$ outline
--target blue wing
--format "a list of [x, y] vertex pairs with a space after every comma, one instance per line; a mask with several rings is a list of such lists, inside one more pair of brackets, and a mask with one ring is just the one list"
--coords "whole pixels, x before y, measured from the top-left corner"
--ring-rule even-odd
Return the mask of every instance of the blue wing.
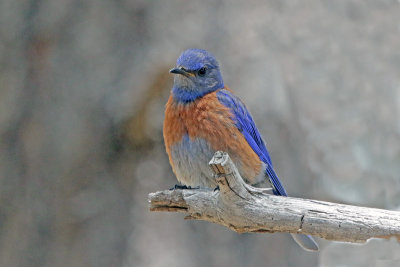
[[287, 194], [275, 172], [268, 152], [265, 144], [249, 112], [239, 98], [234, 95], [228, 90], [222, 89], [217, 92], [217, 97], [220, 102], [231, 110], [234, 116], [234, 120], [238, 129], [244, 136], [250, 146], [263, 162], [267, 164], [266, 172], [269, 177], [272, 184], [274, 188], [274, 194], [278, 195], [287, 196]]

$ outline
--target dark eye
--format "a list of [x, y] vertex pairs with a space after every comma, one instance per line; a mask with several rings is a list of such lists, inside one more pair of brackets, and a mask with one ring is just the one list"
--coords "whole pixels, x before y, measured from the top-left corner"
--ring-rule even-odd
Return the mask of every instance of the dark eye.
[[200, 68], [198, 71], [198, 75], [200, 76], [204, 76], [206, 73], [207, 69], [204, 67]]

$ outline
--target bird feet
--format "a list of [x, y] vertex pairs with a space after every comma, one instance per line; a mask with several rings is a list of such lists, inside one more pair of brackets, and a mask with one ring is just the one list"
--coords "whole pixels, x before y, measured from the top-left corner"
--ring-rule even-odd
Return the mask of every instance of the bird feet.
[[170, 188], [170, 190], [181, 189], [183, 190], [188, 189], [200, 189], [200, 186], [193, 187], [184, 185], [181, 185], [175, 184], [174, 187]]

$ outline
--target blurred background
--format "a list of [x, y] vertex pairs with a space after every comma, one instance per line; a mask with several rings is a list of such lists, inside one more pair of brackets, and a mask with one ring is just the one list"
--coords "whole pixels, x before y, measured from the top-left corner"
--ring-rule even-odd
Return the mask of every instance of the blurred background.
[[322, 250], [318, 253], [308, 253], [299, 248], [287, 234], [237, 234], [221, 226], [199, 221], [184, 221], [181, 213], [149, 213], [147, 198], [148, 193], [169, 188], [176, 183], [165, 152], [162, 137], [164, 107], [172, 85], [172, 76], [168, 72], [182, 51], [192, 47], [207, 49], [219, 59], [225, 82], [247, 105], [268, 145], [277, 173], [292, 196], [396, 210], [400, 208], [400, 2], [395, 0], [367, 1], [296, 1], [292, 0], [254, 1], [234, 1], [56, 0], [0, 0], [0, 266], [305, 266], [400, 266], [400, 245], [394, 240], [373, 240], [363, 245], [345, 244], [318, 239]]

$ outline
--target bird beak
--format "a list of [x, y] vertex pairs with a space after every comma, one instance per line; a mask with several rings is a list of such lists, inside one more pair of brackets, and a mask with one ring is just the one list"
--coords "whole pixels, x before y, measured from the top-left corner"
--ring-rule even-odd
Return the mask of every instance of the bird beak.
[[188, 77], [190, 76], [190, 73], [186, 71], [182, 68], [173, 68], [168, 72], [175, 74], [180, 74], [185, 76]]

